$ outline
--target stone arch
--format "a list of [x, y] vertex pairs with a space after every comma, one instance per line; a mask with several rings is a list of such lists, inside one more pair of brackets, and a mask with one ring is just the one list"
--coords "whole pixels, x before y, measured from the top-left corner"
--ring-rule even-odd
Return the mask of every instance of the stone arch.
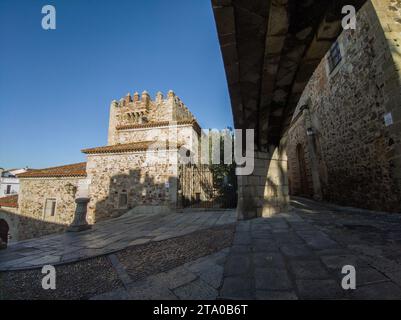
[[14, 212], [10, 211], [6, 211], [2, 208], [0, 208], [0, 220], [4, 220], [7, 224], [9, 228], [8, 232], [9, 238], [9, 242], [12, 241], [17, 241], [20, 239], [19, 234], [20, 217]]
[[0, 219], [0, 238], [2, 242], [7, 244], [8, 243], [8, 239], [9, 229], [10, 229], [8, 224], [5, 219]]

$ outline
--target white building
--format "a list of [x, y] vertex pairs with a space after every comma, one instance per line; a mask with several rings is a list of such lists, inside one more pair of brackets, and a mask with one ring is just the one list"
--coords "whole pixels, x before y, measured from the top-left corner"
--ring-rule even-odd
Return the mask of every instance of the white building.
[[6, 170], [0, 169], [0, 197], [6, 196], [9, 195], [18, 194], [19, 190], [19, 180], [16, 175], [28, 171], [28, 168], [21, 168], [23, 169], [18, 169]]

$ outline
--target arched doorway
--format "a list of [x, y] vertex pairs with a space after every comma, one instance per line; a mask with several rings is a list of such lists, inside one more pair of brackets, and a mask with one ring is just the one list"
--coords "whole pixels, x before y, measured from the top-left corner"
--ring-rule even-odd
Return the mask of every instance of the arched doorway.
[[3, 243], [8, 243], [8, 238], [9, 228], [8, 224], [4, 219], [0, 219], [0, 237]]
[[296, 148], [297, 158], [298, 162], [299, 178], [299, 194], [304, 196], [308, 195], [308, 190], [307, 175], [306, 170], [305, 155], [304, 148], [302, 144], [298, 144]]

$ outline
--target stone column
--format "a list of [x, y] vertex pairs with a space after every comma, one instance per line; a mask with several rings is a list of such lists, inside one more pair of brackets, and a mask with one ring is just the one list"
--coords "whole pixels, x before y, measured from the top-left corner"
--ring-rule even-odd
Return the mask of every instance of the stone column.
[[74, 219], [72, 223], [68, 228], [67, 231], [70, 232], [78, 232], [86, 230], [91, 228], [91, 225], [88, 224], [86, 220], [87, 208], [87, 206], [90, 200], [89, 198], [76, 198], [75, 201], [77, 205], [76, 208]]
[[237, 215], [239, 220], [245, 220], [260, 217], [270, 217], [277, 213], [288, 211], [289, 201], [289, 194], [287, 170], [287, 160], [285, 152], [279, 148], [275, 148], [273, 152], [255, 152], [254, 169], [253, 173], [248, 176], [238, 176], [238, 194]]

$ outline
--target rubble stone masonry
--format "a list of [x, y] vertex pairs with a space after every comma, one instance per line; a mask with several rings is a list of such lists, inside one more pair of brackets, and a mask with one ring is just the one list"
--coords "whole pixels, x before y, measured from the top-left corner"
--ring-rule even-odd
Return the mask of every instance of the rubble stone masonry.
[[[176, 185], [177, 165], [162, 161], [161, 157], [157, 157], [160, 163], [154, 164], [145, 164], [146, 156], [145, 152], [131, 152], [133, 153], [88, 155], [87, 169], [88, 179], [91, 181], [89, 190], [90, 200], [88, 208], [88, 220], [90, 223], [118, 216], [136, 207], [147, 207], [149, 208], [157, 206], [161, 209], [167, 210], [176, 203]], [[119, 201], [122, 193], [127, 194], [127, 205], [120, 206]], [[167, 158], [168, 153], [176, 153], [176, 151], [164, 151], [164, 154]]]
[[[75, 197], [79, 182], [83, 178], [62, 178], [47, 178], [21, 179], [18, 214], [18, 240], [36, 237], [56, 232], [60, 232], [65, 230], [73, 220], [75, 209]], [[44, 209], [46, 199], [56, 199], [55, 216], [46, 215]], [[11, 225], [10, 230], [14, 229]]]
[[9, 231], [10, 241], [13, 241], [20, 240], [19, 233], [19, 223], [18, 208], [2, 207], [0, 207], [0, 220], [5, 220], [5, 221], [9, 227]]
[[[401, 211], [401, 87], [400, 83], [401, 61], [401, 1], [385, 0], [376, 0], [367, 2], [357, 15], [357, 29], [344, 31], [338, 40], [342, 55], [342, 61], [331, 73], [328, 67], [328, 55], [321, 62], [303, 93], [291, 126], [284, 138], [287, 148], [291, 194], [319, 198], [319, 188], [324, 200], [346, 205], [384, 211]], [[385, 116], [392, 116], [392, 123], [385, 124]], [[312, 179], [315, 172], [317, 180]]]
[[[129, 94], [118, 102], [114, 100], [110, 106], [109, 133], [108, 138], [108, 145], [127, 142], [139, 141], [143, 138], [144, 133], [137, 136], [130, 131], [122, 130], [121, 127], [144, 125], [148, 125], [147, 130], [151, 134], [158, 131], [164, 135], [167, 134], [164, 129], [149, 130], [160, 126], [156, 125], [167, 121], [164, 127], [172, 125], [176, 122], [188, 121], [188, 125], [192, 121], [196, 122], [194, 116], [177, 96], [170, 90], [166, 98], [159, 92], [154, 100], [151, 99], [145, 90], [140, 101], [138, 94], [134, 94], [134, 99]], [[162, 140], [162, 136], [157, 140]]]

